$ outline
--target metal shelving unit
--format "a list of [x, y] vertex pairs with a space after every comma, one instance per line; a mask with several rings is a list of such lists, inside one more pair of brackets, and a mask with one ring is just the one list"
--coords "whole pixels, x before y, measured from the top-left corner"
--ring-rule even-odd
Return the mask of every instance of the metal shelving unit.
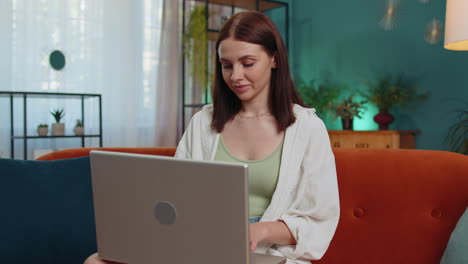
[[[191, 11], [186, 9], [191, 5], [205, 5], [205, 16], [207, 20], [207, 25], [206, 30], [208, 34], [208, 47], [216, 41], [219, 28], [214, 28], [210, 27], [210, 13], [214, 16], [218, 14], [212, 11], [211, 7], [224, 8], [224, 10], [229, 10], [229, 16], [243, 10], [257, 10], [263, 12], [278, 8], [284, 8], [285, 14], [285, 36], [284, 36], [286, 48], [288, 48], [289, 38], [289, 4], [284, 2], [271, 0], [183, 0], [182, 30], [184, 35], [187, 23], [187, 12]], [[209, 88], [202, 92], [198, 91], [200, 87], [193, 87], [193, 83], [189, 85], [187, 81], [187, 68], [185, 56], [182, 56], [182, 108], [182, 130], [185, 130], [186, 123], [198, 108], [199, 109], [205, 105], [211, 103], [210, 93]], [[210, 66], [209, 66], [205, 75], [210, 76]], [[182, 43], [181, 53], [184, 54], [184, 48]], [[208, 64], [209, 65], [210, 55], [207, 56]], [[198, 100], [193, 98], [195, 93], [197, 96]], [[190, 102], [186, 102], [188, 98]], [[185, 112], [189, 109], [189, 113]]]
[[[23, 140], [23, 145], [24, 159], [27, 160], [27, 153], [28, 139], [62, 138], [81, 138], [81, 146], [85, 148], [85, 138], [99, 138], [99, 146], [102, 147], [103, 138], [102, 127], [102, 99], [100, 94], [65, 93], [28, 92], [0, 91], [0, 97], [10, 97], [10, 138], [11, 150], [10, 155], [11, 159], [14, 159], [15, 149], [15, 140]], [[85, 110], [84, 103], [87, 98], [97, 98], [99, 106], [99, 133], [97, 134], [76, 136], [75, 135], [53, 136], [35, 136], [27, 135], [27, 119], [28, 121], [27, 112], [28, 99], [32, 99], [34, 98], [62, 98], [66, 99], [73, 98], [77, 98], [81, 100], [81, 119], [84, 124], [85, 118]], [[15, 125], [14, 120], [14, 97], [19, 97], [23, 98], [23, 135], [14, 135], [14, 129]]]

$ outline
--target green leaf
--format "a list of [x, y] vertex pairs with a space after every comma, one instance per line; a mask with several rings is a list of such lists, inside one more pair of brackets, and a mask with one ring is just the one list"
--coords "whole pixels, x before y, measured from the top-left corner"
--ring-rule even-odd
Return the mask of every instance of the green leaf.
[[468, 110], [459, 110], [457, 115], [457, 119], [455, 123], [450, 127], [447, 135], [445, 139], [446, 144], [449, 151], [463, 154], [468, 155]]
[[208, 84], [208, 78], [207, 74], [208, 68], [208, 44], [207, 21], [205, 13], [205, 6], [196, 6], [190, 13], [185, 33], [184, 32], [183, 39], [184, 55], [186, 56], [190, 66], [191, 74], [195, 81], [203, 90], [204, 93]]
[[362, 92], [361, 94], [380, 109], [388, 111], [394, 106], [402, 106], [414, 101], [423, 100], [429, 96], [429, 92], [419, 92], [419, 88], [415, 79], [407, 77], [402, 72], [395, 75], [390, 74], [382, 75], [376, 82], [364, 81], [367, 87], [366, 91]]

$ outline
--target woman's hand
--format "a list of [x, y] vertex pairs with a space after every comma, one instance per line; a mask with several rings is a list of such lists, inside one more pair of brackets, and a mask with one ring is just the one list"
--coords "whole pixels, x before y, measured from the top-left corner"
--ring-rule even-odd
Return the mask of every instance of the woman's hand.
[[255, 251], [257, 247], [258, 243], [263, 242], [271, 243], [279, 245], [295, 245], [296, 241], [286, 224], [282, 221], [278, 221], [274, 222], [259, 222], [250, 224], [250, 232], [249, 245], [250, 251]]
[[99, 258], [98, 253], [94, 253], [87, 258], [83, 264], [111, 264], [116, 263], [118, 262], [106, 261]]
[[266, 234], [267, 236], [267, 231], [264, 223], [258, 222], [259, 223], [254, 223], [250, 224], [250, 228], [249, 247], [250, 251], [255, 251], [257, 247], [257, 244], [265, 240]]

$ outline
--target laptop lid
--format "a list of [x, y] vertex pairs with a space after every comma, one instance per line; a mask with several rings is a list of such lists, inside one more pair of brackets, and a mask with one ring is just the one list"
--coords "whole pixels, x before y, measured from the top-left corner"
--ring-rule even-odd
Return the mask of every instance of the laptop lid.
[[100, 258], [127, 263], [223, 263], [230, 264], [249, 263], [248, 236], [248, 192], [247, 165], [243, 164], [187, 160], [158, 156], [99, 151], [92, 151], [90, 155], [98, 250]]

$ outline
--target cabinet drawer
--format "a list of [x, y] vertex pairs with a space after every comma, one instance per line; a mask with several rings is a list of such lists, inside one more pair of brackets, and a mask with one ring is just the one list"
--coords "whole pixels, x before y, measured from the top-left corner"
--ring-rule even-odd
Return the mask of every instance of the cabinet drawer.
[[348, 135], [334, 135], [330, 137], [331, 143], [333, 147], [344, 148], [365, 148], [388, 149], [398, 149], [400, 144], [399, 143], [399, 135], [369, 135], [351, 134]]
[[[333, 131], [328, 131], [330, 138], [331, 145], [335, 148], [361, 148], [384, 149], [413, 148], [414, 148], [414, 137], [415, 133], [410, 133], [407, 131], [351, 131], [335, 131], [331, 130]], [[405, 143], [405, 146], [401, 146], [402, 140], [405, 142], [409, 140], [413, 143], [408, 145], [411, 147], [406, 147], [408, 144]]]

